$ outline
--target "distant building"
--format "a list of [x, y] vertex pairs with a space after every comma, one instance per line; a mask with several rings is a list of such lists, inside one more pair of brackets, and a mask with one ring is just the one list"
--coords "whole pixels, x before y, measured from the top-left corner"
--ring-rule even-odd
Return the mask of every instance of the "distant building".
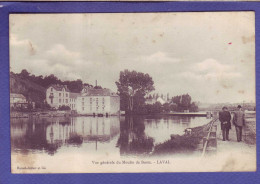
[[146, 99], [145, 104], [150, 104], [151, 105], [156, 103], [157, 102], [161, 102], [159, 103], [164, 104], [167, 102], [161, 97], [157, 97], [159, 98], [154, 98], [148, 99], [150, 98]]
[[59, 85], [50, 85], [46, 91], [46, 101], [51, 107], [58, 108], [64, 105], [69, 106], [71, 110], [75, 110], [78, 114], [89, 115], [100, 115], [98, 114], [107, 115], [118, 115], [120, 112], [120, 97], [115, 93], [108, 89], [97, 89], [89, 87], [84, 87], [80, 93], [71, 93], [67, 86]]
[[10, 107], [24, 107], [26, 106], [27, 108], [28, 103], [24, 95], [15, 93], [10, 93]]
[[161, 103], [162, 104], [166, 103], [166, 102], [162, 97], [158, 97], [156, 101]]
[[156, 99], [154, 98], [150, 98], [152, 99], [147, 99], [145, 100], [145, 104], [150, 104], [151, 105], [156, 103]]

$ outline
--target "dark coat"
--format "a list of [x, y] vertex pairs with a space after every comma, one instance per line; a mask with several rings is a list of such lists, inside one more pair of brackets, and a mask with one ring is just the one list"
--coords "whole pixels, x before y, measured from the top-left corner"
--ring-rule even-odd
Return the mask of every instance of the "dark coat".
[[[220, 112], [219, 113], [219, 119], [221, 123], [221, 130], [227, 129], [231, 129], [231, 115], [229, 111], [222, 111]], [[227, 122], [225, 125], [224, 122]]]

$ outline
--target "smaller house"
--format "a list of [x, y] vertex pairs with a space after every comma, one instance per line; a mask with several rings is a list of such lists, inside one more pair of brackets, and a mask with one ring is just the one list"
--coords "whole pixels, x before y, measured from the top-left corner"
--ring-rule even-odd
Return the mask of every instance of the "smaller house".
[[28, 103], [24, 95], [16, 93], [10, 93], [10, 107], [27, 107], [28, 105]]
[[[47, 102], [51, 107], [58, 108], [64, 105], [65, 106], [70, 106], [70, 96], [69, 98], [70, 91], [67, 87], [66, 85], [61, 85], [55, 84], [57, 85], [51, 85], [47, 88], [46, 93], [46, 100]], [[76, 103], [75, 101], [74, 104]]]
[[151, 105], [157, 103], [155, 102], [160, 102], [162, 104], [166, 103], [166, 101], [160, 97], [159, 96], [156, 100], [156, 98], [146, 99], [145, 104], [150, 104]]
[[156, 102], [160, 102], [161, 104], [165, 104], [166, 102], [162, 97], [158, 97], [156, 100]]
[[156, 103], [156, 99], [154, 98], [150, 98], [152, 99], [147, 99], [145, 100], [145, 104], [147, 104], [151, 105], [155, 103]]

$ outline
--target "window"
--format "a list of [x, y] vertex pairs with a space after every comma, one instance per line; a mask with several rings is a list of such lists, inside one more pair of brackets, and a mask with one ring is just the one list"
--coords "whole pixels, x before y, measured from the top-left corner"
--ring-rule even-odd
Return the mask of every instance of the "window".
[[59, 97], [61, 97], [61, 93], [59, 93]]
[[64, 100], [63, 98], [63, 102], [64, 104]]
[[102, 101], [103, 105], [105, 103], [105, 99], [103, 97]]
[[84, 107], [82, 107], [82, 111], [84, 111]]
[[53, 96], [53, 93], [50, 93], [51, 96]]
[[59, 99], [59, 103], [61, 103], [61, 99]]
[[68, 93], [66, 93], [66, 97], [68, 97]]
[[84, 98], [82, 98], [82, 101], [84, 101]]
[[68, 99], [66, 99], [66, 103], [68, 103]]
[[51, 88], [51, 93], [53, 90], [53, 88]]
[[51, 104], [53, 104], [53, 98], [51, 98]]
[[82, 102], [82, 106], [84, 106], [84, 102]]

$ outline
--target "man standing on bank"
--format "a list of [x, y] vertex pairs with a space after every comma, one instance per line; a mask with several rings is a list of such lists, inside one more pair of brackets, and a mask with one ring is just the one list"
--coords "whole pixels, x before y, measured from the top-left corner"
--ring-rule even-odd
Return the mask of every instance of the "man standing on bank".
[[229, 112], [227, 107], [223, 107], [221, 112], [219, 112], [219, 119], [221, 123], [221, 127], [223, 139], [224, 142], [226, 140], [229, 141], [229, 131], [231, 128], [231, 116], [230, 112]]
[[244, 115], [245, 116], [243, 111], [241, 105], [238, 105], [238, 110], [234, 112], [233, 123], [234, 124], [236, 128], [237, 140], [238, 142], [242, 141], [242, 128], [245, 124], [245, 119]]

